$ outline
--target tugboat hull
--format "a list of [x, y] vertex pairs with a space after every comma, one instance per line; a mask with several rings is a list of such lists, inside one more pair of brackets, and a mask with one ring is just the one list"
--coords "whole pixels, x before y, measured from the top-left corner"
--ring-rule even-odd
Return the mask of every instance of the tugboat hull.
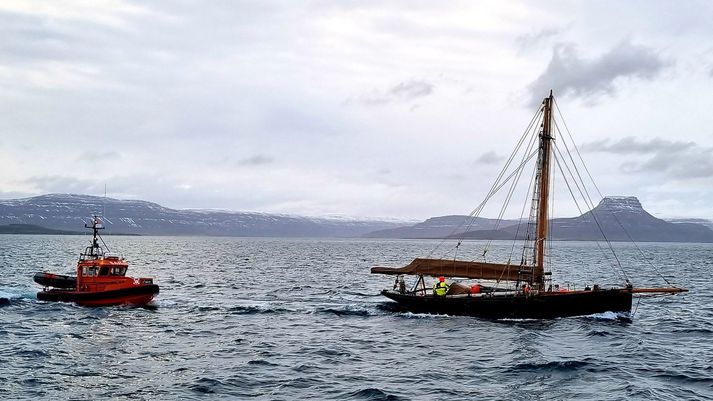
[[44, 301], [67, 302], [72, 302], [84, 306], [106, 306], [125, 305], [142, 306], [148, 303], [159, 293], [159, 289], [158, 285], [152, 284], [148, 284], [107, 291], [91, 291], [93, 292], [57, 289], [42, 291], [37, 293], [37, 298]]
[[448, 296], [420, 296], [400, 293], [387, 290], [381, 291], [383, 295], [399, 303], [405, 310], [416, 313], [423, 313], [472, 316], [493, 319], [550, 319], [560, 317], [577, 316], [608, 312], [630, 312], [632, 303], [632, 292], [624, 289], [611, 289], [609, 290], [589, 291], [553, 292], [527, 296], [517, 295]]

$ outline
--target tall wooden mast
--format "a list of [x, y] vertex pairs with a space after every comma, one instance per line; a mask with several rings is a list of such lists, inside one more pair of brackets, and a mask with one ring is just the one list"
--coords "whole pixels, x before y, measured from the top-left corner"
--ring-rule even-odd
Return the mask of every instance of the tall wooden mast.
[[551, 154], [552, 126], [552, 112], [553, 96], [551, 90], [549, 97], [544, 99], [543, 114], [543, 121], [542, 130], [540, 136], [540, 148], [538, 160], [539, 177], [538, 188], [539, 197], [538, 202], [536, 229], [535, 254], [533, 277], [533, 284], [544, 290], [544, 269], [545, 247], [548, 231], [548, 213], [549, 199]]

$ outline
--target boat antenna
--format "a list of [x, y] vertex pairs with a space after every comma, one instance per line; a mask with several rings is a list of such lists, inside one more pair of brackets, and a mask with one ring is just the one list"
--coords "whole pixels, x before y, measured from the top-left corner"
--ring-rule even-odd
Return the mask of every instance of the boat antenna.
[[102, 216], [105, 217], [106, 217], [106, 208], [107, 190], [107, 186], [105, 182], [104, 189], [104, 194], [103, 207]]

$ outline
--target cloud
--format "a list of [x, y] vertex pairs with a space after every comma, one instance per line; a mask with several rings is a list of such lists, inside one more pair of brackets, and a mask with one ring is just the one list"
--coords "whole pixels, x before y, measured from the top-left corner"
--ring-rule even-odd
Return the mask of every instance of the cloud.
[[20, 2], [0, 2], [0, 12], [20, 15], [39, 16], [46, 20], [70, 21], [75, 22], [79, 21], [108, 26], [115, 28], [125, 28], [127, 24], [127, 19], [141, 15], [157, 16], [147, 9], [131, 2], [118, 0], [110, 0], [106, 1], [90, 2], [70, 1], [62, 4], [52, 1], [38, 1], [32, 4]]
[[273, 163], [274, 159], [270, 157], [262, 155], [256, 155], [241, 159], [236, 162], [236, 165], [241, 166], [255, 166], [269, 164]]
[[433, 93], [433, 85], [425, 81], [411, 80], [409, 81], [400, 83], [392, 88], [389, 92], [396, 98], [406, 99], [410, 99], [427, 96]]
[[656, 138], [646, 141], [641, 141], [633, 137], [625, 137], [617, 141], [610, 141], [610, 139], [606, 139], [598, 141], [586, 143], [581, 146], [582, 151], [605, 152], [619, 154], [648, 154], [666, 151], [677, 152], [697, 147], [695, 142], [672, 141]]
[[[671, 138], [657, 116], [663, 102], [671, 115], [690, 116], [691, 110], [704, 110], [711, 96], [699, 82], [711, 67], [709, 54], [699, 54], [713, 26], [706, 19], [710, 6], [674, 10], [675, 6], [642, 8], [625, 2], [617, 8], [617, 20], [610, 19], [611, 7], [588, 3], [533, 6], [519, 2], [459, 2], [445, 6], [435, 2], [309, 2], [137, 2], [133, 0], [70, 1], [40, 0], [29, 3], [0, 1], [0, 109], [10, 111], [0, 121], [0, 197], [55, 192], [103, 194], [105, 182], [110, 196], [153, 200], [171, 207], [207, 207], [304, 213], [419, 216], [468, 210], [483, 188], [472, 184], [484, 178], [469, 174], [468, 180], [448, 181], [442, 172], [464, 160], [480, 171], [497, 165], [497, 156], [508, 156], [509, 141], [488, 132], [520, 132], [531, 113], [511, 106], [510, 94], [521, 91], [547, 68], [556, 41], [577, 42], [580, 53], [558, 47], [552, 64], [570, 75], [550, 77], [566, 84], [570, 95], [589, 87], [573, 78], [614, 63], [617, 54], [638, 54], [629, 43], [615, 52], [617, 42], [631, 32], [648, 46], [660, 46], [682, 66], [694, 65], [702, 74], [678, 74], [649, 92], [621, 99], [606, 126], [626, 124], [634, 113], [651, 124], [642, 128], [651, 135], [676, 141], [696, 140], [701, 146], [713, 147], [713, 142], [696, 134], [708, 131], [704, 119], [687, 118], [686, 132]], [[588, 121], [591, 142], [608, 135], [601, 118]], [[610, 85], [624, 93], [623, 83], [642, 81], [626, 68]], [[638, 164], [622, 168], [638, 169], [655, 154], [639, 153], [628, 157]], [[711, 184], [691, 180], [687, 184], [699, 186], [712, 206]], [[686, 91], [686, 96], [667, 102], [671, 87]], [[583, 103], [577, 100], [568, 114], [579, 115]], [[574, 24], [585, 14], [592, 24]], [[352, 96], [353, 107], [344, 107], [344, 100]], [[120, 159], [111, 159], [107, 151], [119, 152]], [[518, 54], [518, 46], [532, 46], [529, 50]], [[624, 158], [610, 153], [600, 159]], [[641, 109], [641, 101], [656, 103]], [[96, 147], [97, 155], [82, 154]]]
[[524, 51], [548, 41], [561, 33], [563, 29], [557, 28], [545, 28], [518, 36], [515, 40], [516, 43], [520, 52]]
[[78, 158], [79, 161], [88, 161], [92, 162], [107, 161], [114, 161], [121, 158], [122, 156], [121, 154], [115, 151], [86, 151], [81, 154]]
[[412, 79], [398, 84], [385, 91], [381, 91], [375, 90], [370, 93], [360, 96], [355, 99], [351, 98], [346, 101], [347, 104], [354, 100], [363, 104], [372, 106], [385, 104], [397, 101], [408, 101], [428, 96], [434, 93], [434, 85], [424, 80], [416, 80]]
[[103, 192], [103, 185], [97, 182], [74, 177], [55, 175], [48, 175], [46, 176], [33, 176], [26, 179], [22, 180], [22, 184], [27, 184], [33, 188], [35, 192], [39, 194], [44, 193], [70, 193], [93, 194]]
[[713, 149], [700, 146], [694, 142], [673, 141], [657, 138], [644, 142], [632, 137], [626, 137], [616, 141], [603, 140], [584, 144], [580, 147], [584, 151], [609, 153], [634, 157], [649, 157], [645, 160], [628, 160], [621, 164], [621, 171], [625, 173], [648, 173], [661, 174], [671, 178], [680, 179], [689, 179], [713, 177]]
[[672, 63], [661, 57], [655, 50], [627, 42], [623, 42], [597, 58], [587, 60], [579, 56], [574, 45], [570, 44], [559, 44], [554, 47], [552, 57], [545, 71], [528, 86], [531, 95], [530, 105], [535, 106], [539, 104], [548, 91], [552, 88], [558, 95], [569, 95], [591, 101], [602, 95], [613, 96], [617, 90], [617, 84], [621, 81], [627, 79], [651, 80]]
[[494, 151], [490, 151], [485, 153], [478, 157], [475, 161], [476, 164], [484, 164], [489, 165], [496, 164], [500, 162], [504, 159], [504, 157], [497, 155]]

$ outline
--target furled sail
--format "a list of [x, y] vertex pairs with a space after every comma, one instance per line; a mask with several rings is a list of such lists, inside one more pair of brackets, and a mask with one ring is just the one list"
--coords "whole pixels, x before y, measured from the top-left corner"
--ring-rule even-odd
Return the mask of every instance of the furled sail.
[[441, 259], [436, 259], [416, 258], [409, 264], [403, 267], [397, 268], [382, 267], [378, 266], [371, 269], [371, 274], [413, 275], [443, 276], [476, 279], [507, 281], [512, 281], [520, 279], [526, 281], [531, 279], [533, 270], [531, 266], [491, 263], [471, 261], [465, 261]]

